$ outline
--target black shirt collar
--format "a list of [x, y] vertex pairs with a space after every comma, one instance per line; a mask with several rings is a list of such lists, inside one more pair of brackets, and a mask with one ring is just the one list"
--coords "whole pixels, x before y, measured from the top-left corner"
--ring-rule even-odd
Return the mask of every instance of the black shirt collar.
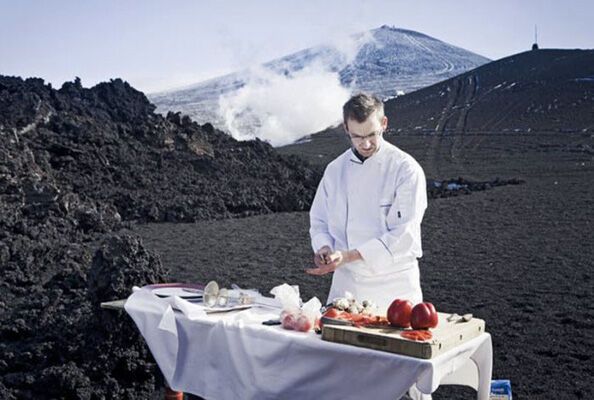
[[352, 151], [357, 158], [362, 163], [368, 158], [363, 156], [354, 148], [351, 148]]

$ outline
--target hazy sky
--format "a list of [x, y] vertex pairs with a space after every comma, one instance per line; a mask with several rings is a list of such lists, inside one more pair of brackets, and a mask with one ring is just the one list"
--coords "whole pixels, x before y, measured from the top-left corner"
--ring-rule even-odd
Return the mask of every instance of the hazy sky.
[[58, 87], [65, 81], [80, 76], [85, 87], [116, 77], [121, 77], [140, 90], [150, 92], [193, 83], [288, 54], [292, 52], [386, 24], [418, 31], [490, 58], [496, 59], [529, 49], [533, 41], [534, 24], [538, 25], [540, 46], [546, 48], [594, 48], [594, 0], [549, 1], [545, 0], [500, 0], [496, 1], [462, 0], [403, 1], [357, 0], [294, 1], [284, 0], [141, 1], [123, 0], [80, 0], [62, 1], [0, 0], [0, 74], [26, 77], [38, 76]]

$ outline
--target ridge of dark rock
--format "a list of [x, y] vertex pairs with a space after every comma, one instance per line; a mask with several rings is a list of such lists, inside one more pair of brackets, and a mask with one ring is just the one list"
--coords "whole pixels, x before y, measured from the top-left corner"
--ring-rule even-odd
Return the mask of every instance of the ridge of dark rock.
[[279, 155], [265, 142], [238, 142], [207, 124], [200, 126], [181, 114], [155, 115], [153, 106], [142, 93], [118, 78], [86, 90], [78, 78], [56, 90], [38, 78], [0, 77], [0, 398], [65, 399], [113, 398], [146, 399], [162, 385], [159, 371], [132, 321], [121, 313], [99, 309], [99, 302], [127, 297], [133, 286], [168, 281], [168, 275], [158, 256], [146, 250], [139, 238], [117, 232], [129, 221], [190, 221], [283, 211], [305, 210], [309, 207], [319, 176], [298, 158]]
[[155, 221], [182, 221], [191, 222], [202, 219], [241, 216], [280, 211], [307, 210], [319, 177], [297, 158], [278, 155], [269, 144], [259, 141], [239, 142], [208, 124], [200, 126], [178, 113], [170, 113], [165, 117], [153, 113], [154, 107], [143, 94], [119, 79], [97, 85], [89, 89], [82, 88], [79, 81], [65, 83], [60, 90], [55, 90], [41, 80], [0, 77], [0, 125], [1, 139], [25, 142], [44, 169], [49, 170], [59, 183], [79, 194], [108, 203], [116, 208], [124, 220]]

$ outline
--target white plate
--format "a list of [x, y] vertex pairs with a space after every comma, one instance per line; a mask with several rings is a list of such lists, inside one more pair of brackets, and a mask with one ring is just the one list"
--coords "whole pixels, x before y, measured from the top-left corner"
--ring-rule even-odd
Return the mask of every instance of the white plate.
[[188, 288], [178, 287], [163, 287], [157, 288], [152, 289], [152, 293], [158, 296], [163, 297], [179, 296], [181, 298], [191, 299], [194, 298], [201, 298], [203, 294], [203, 291], [199, 289]]

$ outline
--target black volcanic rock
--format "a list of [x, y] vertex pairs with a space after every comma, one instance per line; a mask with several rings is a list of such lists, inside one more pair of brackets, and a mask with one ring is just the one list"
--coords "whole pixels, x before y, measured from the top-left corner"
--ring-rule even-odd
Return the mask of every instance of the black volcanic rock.
[[526, 183], [522, 180], [517, 178], [505, 179], [497, 178], [491, 181], [474, 181], [466, 179], [462, 177], [457, 177], [459, 178], [441, 181], [429, 179], [427, 181], [427, 195], [429, 199], [442, 198], [456, 196], [462, 194], [471, 194], [472, 192], [488, 190], [494, 187], [509, 185], [516, 185]]
[[78, 195], [102, 201], [114, 207], [123, 220], [156, 221], [194, 221], [202, 219], [231, 217], [278, 211], [308, 210], [319, 177], [298, 159], [278, 155], [270, 145], [260, 141], [238, 142], [207, 124], [203, 127], [178, 114], [170, 113], [165, 117], [153, 113], [154, 107], [144, 95], [118, 79], [85, 90], [78, 81], [65, 83], [60, 90], [55, 90], [38, 79], [22, 80], [18, 78], [0, 77], [0, 128], [4, 140], [25, 142], [43, 168], [50, 171], [60, 186], [68, 188]]
[[113, 237], [92, 257], [96, 242], [103, 239], [104, 233], [117, 229], [120, 225], [118, 215], [111, 205], [79, 196], [63, 186], [53, 177], [51, 169], [27, 147], [25, 141], [8, 140], [2, 135], [0, 143], [0, 302], [0, 398], [70, 399], [115, 398], [145, 399], [161, 385], [158, 369], [131, 321], [123, 315], [98, 309], [101, 301], [129, 293], [131, 286], [166, 280], [167, 276], [156, 257], [145, 251], [139, 240], [131, 237]]
[[88, 276], [88, 299], [97, 306], [100, 302], [126, 298], [130, 293], [131, 288], [139, 282], [161, 282], [165, 280], [168, 274], [163, 268], [158, 257], [145, 250], [142, 244], [138, 239], [128, 235], [110, 237], [95, 253]]
[[166, 281], [168, 277], [157, 256], [147, 251], [137, 237], [116, 235], [125, 221], [184, 221], [308, 209], [319, 176], [297, 158], [278, 155], [269, 144], [261, 142], [238, 142], [209, 125], [202, 127], [179, 114], [155, 115], [144, 95], [118, 79], [85, 90], [78, 79], [55, 90], [41, 80], [0, 77], [0, 398], [145, 399], [162, 386], [160, 372], [131, 320], [123, 312], [105, 311], [99, 307], [100, 302], [127, 297], [133, 286]]

